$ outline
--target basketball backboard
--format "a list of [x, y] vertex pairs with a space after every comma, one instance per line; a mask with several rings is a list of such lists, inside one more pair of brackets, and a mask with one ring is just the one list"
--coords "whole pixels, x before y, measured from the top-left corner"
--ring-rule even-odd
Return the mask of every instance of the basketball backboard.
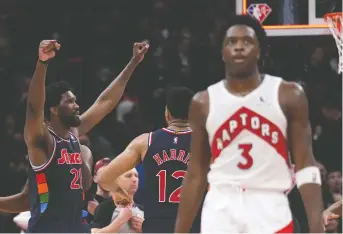
[[324, 14], [332, 12], [342, 12], [342, 0], [265, 0], [236, 0], [236, 14], [249, 14], [260, 20], [267, 32], [268, 36], [295, 36], [318, 35], [331, 35], [328, 25], [324, 22]]

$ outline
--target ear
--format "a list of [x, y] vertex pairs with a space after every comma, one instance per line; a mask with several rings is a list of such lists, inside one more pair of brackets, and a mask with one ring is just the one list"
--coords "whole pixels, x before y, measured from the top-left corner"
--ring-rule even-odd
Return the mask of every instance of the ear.
[[222, 60], [225, 64], [224, 52], [224, 48], [222, 48]]
[[170, 114], [167, 108], [165, 108], [165, 118], [168, 125], [170, 121]]

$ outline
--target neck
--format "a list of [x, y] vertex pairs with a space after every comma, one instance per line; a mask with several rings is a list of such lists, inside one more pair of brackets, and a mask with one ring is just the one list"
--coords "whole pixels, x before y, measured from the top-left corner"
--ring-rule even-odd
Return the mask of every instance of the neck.
[[228, 80], [236, 80], [243, 81], [247, 80], [260, 76], [259, 70], [257, 66], [254, 67], [251, 71], [243, 72], [240, 74], [231, 74], [229, 71], [231, 70], [227, 67], [229, 66], [225, 66], [225, 78]]
[[70, 128], [67, 127], [60, 122], [62, 121], [57, 120], [53, 120], [53, 119], [48, 123], [56, 134], [65, 139], [67, 139], [69, 138], [69, 134]]
[[98, 195], [102, 197], [107, 198], [109, 197], [109, 192], [105, 191], [100, 188], [99, 189], [99, 185], [96, 192], [96, 195]]
[[229, 73], [227, 69], [226, 70], [226, 77], [225, 77], [228, 90], [231, 92], [236, 93], [245, 92], [249, 92], [257, 87], [261, 82], [261, 75], [256, 67], [253, 72], [248, 74], [248, 73], [240, 75], [233, 75]]
[[175, 131], [179, 131], [190, 130], [190, 128], [189, 124], [187, 120], [173, 119], [174, 120], [169, 121], [168, 125], [168, 129], [174, 130]]

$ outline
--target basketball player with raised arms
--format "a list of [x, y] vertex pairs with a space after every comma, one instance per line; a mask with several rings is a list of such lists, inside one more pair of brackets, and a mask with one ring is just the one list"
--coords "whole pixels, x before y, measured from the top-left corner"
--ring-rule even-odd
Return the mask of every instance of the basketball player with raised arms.
[[114, 109], [123, 94], [125, 87], [133, 71], [143, 58], [148, 48], [147, 43], [134, 43], [133, 56], [129, 63], [119, 75], [100, 95], [93, 105], [83, 114], [79, 116], [79, 107], [76, 103], [76, 98], [70, 86], [64, 82], [54, 83], [45, 88], [45, 84], [48, 61], [54, 57], [60, 46], [55, 40], [45, 40], [40, 43], [39, 50], [39, 57], [34, 74], [29, 86], [27, 103], [26, 118], [24, 130], [24, 137], [27, 147], [31, 166], [28, 181], [31, 217], [29, 223], [28, 232], [37, 233], [81, 233], [90, 232], [90, 227], [82, 222], [82, 211], [84, 204], [84, 185], [91, 183], [91, 165], [86, 163], [81, 151], [77, 133], [81, 136], [85, 134]]
[[[116, 182], [116, 178], [125, 172], [135, 167], [142, 162], [143, 166], [144, 184], [143, 191], [144, 221], [142, 229], [144, 233], [172, 233], [175, 225], [176, 216], [179, 203], [182, 181], [189, 161], [191, 157], [190, 151], [191, 133], [191, 129], [188, 123], [188, 109], [194, 93], [186, 87], [176, 87], [171, 89], [167, 92], [166, 99], [166, 107], [165, 114], [168, 127], [160, 129], [156, 131], [142, 134], [134, 139], [121, 154], [111, 161], [109, 165], [99, 172], [98, 179], [98, 183], [104, 190], [115, 191], [117, 187]], [[190, 232], [200, 233], [200, 216], [198, 215]]]
[[265, 52], [267, 39], [265, 31], [257, 21], [246, 15], [238, 15], [231, 19], [223, 41], [222, 56], [225, 66], [225, 79], [196, 94], [191, 103], [189, 113], [190, 126], [192, 130], [191, 152], [192, 156], [184, 181], [175, 229], [175, 233], [187, 233], [198, 210], [208, 181], [210, 186], [203, 205], [201, 227], [203, 233], [293, 233], [292, 217], [285, 191], [291, 188], [292, 181], [288, 158], [289, 151], [295, 163], [295, 179], [303, 200], [308, 218], [310, 232], [323, 233], [321, 183], [319, 170], [315, 165], [315, 161], [312, 153], [311, 130], [309, 122], [307, 98], [301, 86], [292, 82], [287, 82], [278, 77], [259, 73], [258, 64]]

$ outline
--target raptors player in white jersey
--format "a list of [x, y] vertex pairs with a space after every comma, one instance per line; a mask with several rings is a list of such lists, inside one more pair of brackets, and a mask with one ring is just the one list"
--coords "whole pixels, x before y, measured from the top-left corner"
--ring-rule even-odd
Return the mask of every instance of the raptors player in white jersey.
[[311, 131], [308, 116], [308, 104], [303, 89], [295, 83], [283, 81], [281, 78], [259, 73], [258, 64], [265, 51], [266, 43], [266, 33], [259, 23], [249, 16], [235, 16], [230, 21], [223, 43], [222, 55], [226, 70], [225, 79], [211, 86], [206, 90], [195, 95], [191, 104], [189, 116], [191, 127], [193, 131], [191, 147], [192, 156], [183, 185], [175, 232], [180, 233], [188, 232], [199, 206], [208, 181], [210, 185], [203, 207], [201, 228], [203, 233], [293, 233], [293, 223], [287, 197], [284, 192], [292, 186], [292, 178], [288, 158], [289, 150], [294, 161], [296, 173], [295, 178], [303, 200], [308, 218], [310, 232], [323, 232], [322, 212], [323, 208], [322, 202], [320, 174], [312, 154]]

